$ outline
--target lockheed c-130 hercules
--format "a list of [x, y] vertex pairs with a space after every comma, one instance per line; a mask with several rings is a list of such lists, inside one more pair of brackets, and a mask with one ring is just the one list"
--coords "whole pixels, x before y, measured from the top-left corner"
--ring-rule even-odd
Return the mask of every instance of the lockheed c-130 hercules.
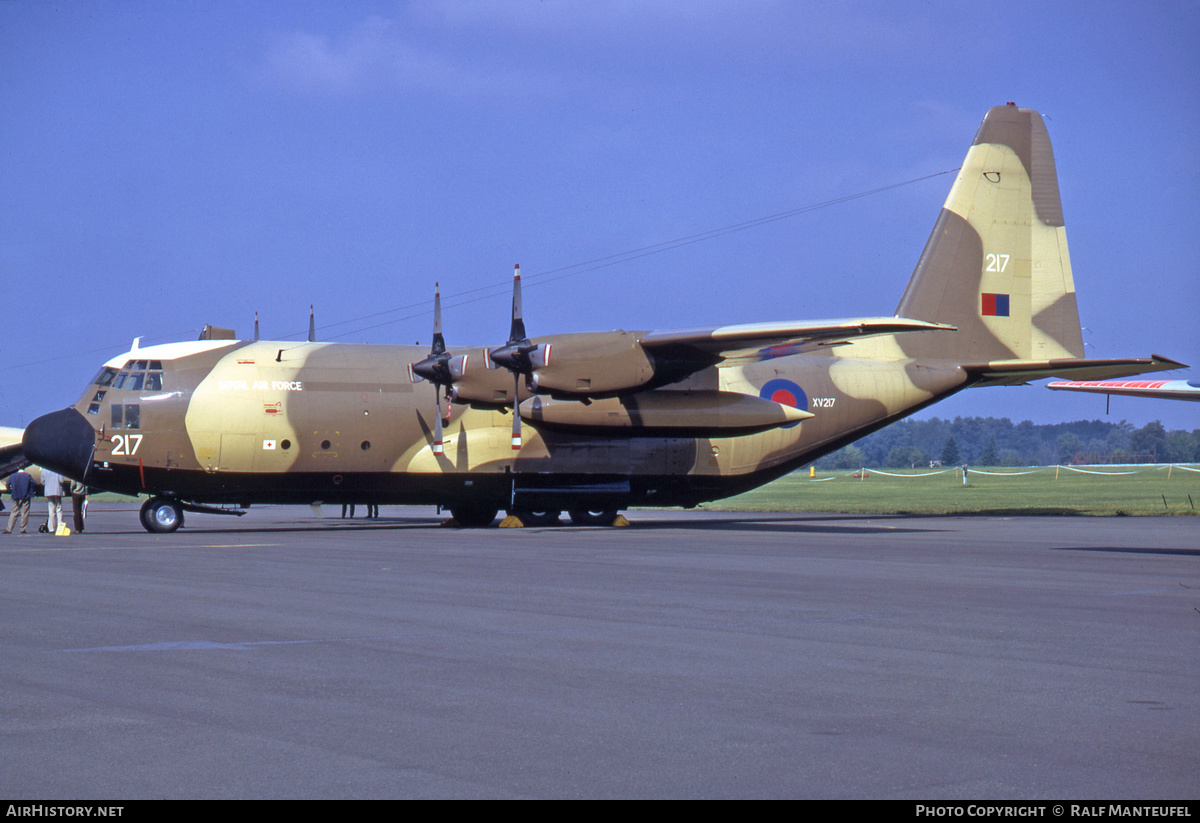
[[23, 458], [100, 489], [148, 497], [141, 520], [149, 531], [170, 532], [181, 525], [184, 511], [224, 511], [223, 505], [336, 503], [425, 504], [447, 508], [461, 526], [486, 526], [504, 508], [526, 524], [545, 523], [567, 509], [576, 523], [608, 523], [629, 506], [692, 506], [752, 489], [969, 386], [1014, 385], [1048, 376], [1099, 380], [1180, 366], [1164, 358], [1085, 360], [1054, 159], [1040, 114], [1008, 103], [986, 114], [893, 317], [742, 325], [663, 331], [621, 331], [528, 337], [522, 319], [519, 274], [514, 280], [513, 320], [508, 342], [496, 348], [447, 348], [436, 299], [433, 351], [411, 346], [218, 339], [139, 347], [105, 364], [74, 405], [30, 422], [21, 443]]

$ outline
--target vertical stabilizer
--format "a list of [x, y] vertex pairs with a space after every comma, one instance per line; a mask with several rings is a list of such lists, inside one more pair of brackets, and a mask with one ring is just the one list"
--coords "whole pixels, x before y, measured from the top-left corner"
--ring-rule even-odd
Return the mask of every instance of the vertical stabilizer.
[[1037, 112], [1010, 105], [993, 107], [984, 118], [898, 308], [896, 316], [955, 325], [959, 333], [900, 342], [910, 356], [954, 359], [964, 363], [1014, 359], [1041, 360], [1083, 357], [1083, 347], [1053, 152], [1043, 119]]

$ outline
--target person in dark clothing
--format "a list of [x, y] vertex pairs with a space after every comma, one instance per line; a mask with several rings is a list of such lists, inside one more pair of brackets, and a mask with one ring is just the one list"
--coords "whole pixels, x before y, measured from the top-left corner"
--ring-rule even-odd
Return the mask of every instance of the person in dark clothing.
[[9, 483], [13, 504], [4, 534], [11, 534], [19, 514], [21, 533], [26, 534], [30, 505], [35, 492], [33, 478], [25, 470], [20, 470], [10, 477]]
[[87, 487], [78, 481], [72, 481], [70, 491], [72, 502], [73, 512], [74, 528], [76, 532], [80, 533], [84, 532], [86, 509], [86, 501]]

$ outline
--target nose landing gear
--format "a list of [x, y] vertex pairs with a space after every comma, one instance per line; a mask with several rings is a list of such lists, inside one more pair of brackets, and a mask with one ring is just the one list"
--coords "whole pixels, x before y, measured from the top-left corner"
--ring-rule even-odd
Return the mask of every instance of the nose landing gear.
[[183, 525], [184, 517], [182, 505], [176, 500], [160, 497], [152, 497], [143, 504], [140, 513], [141, 523], [146, 530], [153, 533], [170, 533], [175, 531]]

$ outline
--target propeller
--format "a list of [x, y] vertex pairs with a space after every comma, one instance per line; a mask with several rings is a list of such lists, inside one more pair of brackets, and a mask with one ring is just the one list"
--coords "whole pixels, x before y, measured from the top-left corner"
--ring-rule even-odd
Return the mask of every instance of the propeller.
[[443, 454], [443, 432], [442, 389], [449, 391], [455, 380], [461, 378], [465, 371], [468, 355], [451, 356], [446, 350], [442, 329], [440, 286], [435, 283], [434, 318], [433, 338], [430, 356], [409, 366], [413, 382], [427, 381], [435, 385], [436, 410], [434, 438], [432, 450], [435, 455]]
[[504, 346], [489, 351], [489, 356], [492, 361], [512, 372], [514, 376], [513, 409], [512, 450], [519, 450], [522, 444], [519, 405], [519, 393], [521, 378], [525, 378], [526, 387], [531, 393], [537, 390], [537, 376], [535, 370], [549, 364], [551, 349], [549, 344], [534, 344], [527, 336], [523, 320], [520, 271], [519, 264], [514, 266], [512, 320], [509, 338]]

